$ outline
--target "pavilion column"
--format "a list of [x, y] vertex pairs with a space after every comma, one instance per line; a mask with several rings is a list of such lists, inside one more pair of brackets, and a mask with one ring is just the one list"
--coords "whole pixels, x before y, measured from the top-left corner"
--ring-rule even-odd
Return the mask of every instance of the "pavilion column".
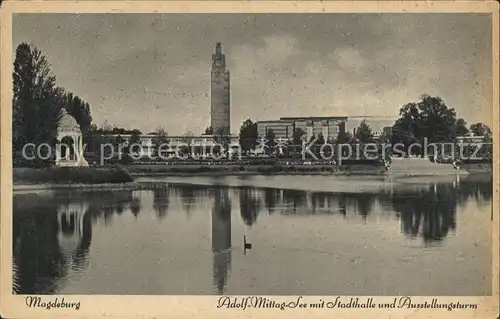
[[56, 141], [55, 158], [55, 162], [57, 166], [60, 162], [61, 158], [61, 153], [60, 155], [61, 149], [61, 142], [59, 138], [60, 137], [57, 137]]
[[83, 137], [81, 134], [79, 137], [80, 144], [79, 142], [79, 146], [80, 150], [79, 155], [79, 159], [82, 158], [83, 158], [83, 151], [84, 153], [83, 146]]
[[64, 160], [68, 160], [70, 149], [70, 145], [65, 144], [64, 155]]
[[74, 158], [71, 160], [77, 160], [78, 158], [78, 137], [75, 135], [72, 136], [73, 142], [73, 152]]
[[82, 156], [82, 143], [81, 136], [79, 135], [77, 135], [77, 150], [78, 148], [77, 157], [77, 161], [81, 161], [80, 160]]
[[75, 157], [75, 161], [78, 161], [79, 157], [79, 145], [80, 141], [79, 140], [79, 136], [77, 135], [75, 135], [75, 153], [74, 151]]

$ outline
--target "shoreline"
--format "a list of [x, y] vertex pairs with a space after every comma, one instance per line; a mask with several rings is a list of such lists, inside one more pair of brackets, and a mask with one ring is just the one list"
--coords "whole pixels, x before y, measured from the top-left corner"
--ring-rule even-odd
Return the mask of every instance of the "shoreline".
[[204, 176], [202, 177], [219, 176], [363, 176], [370, 177], [374, 176], [397, 177], [427, 177], [452, 176], [459, 175], [464, 176], [471, 175], [469, 172], [461, 170], [453, 173], [444, 172], [426, 173], [393, 173], [389, 171], [378, 174], [376, 173], [352, 172], [272, 172], [268, 173], [250, 172], [241, 172], [237, 173], [233, 172], [208, 172], [196, 173], [168, 172], [164, 173], [160, 172], [156, 173], [130, 173], [134, 177], [197, 177]]
[[202, 172], [198, 173], [182, 172], [163, 172], [149, 173], [145, 172], [139, 173], [130, 173], [134, 177], [160, 176], [171, 177], [192, 177], [205, 176], [203, 177], [212, 176], [383, 176], [384, 174], [356, 172], [330, 172], [326, 171], [310, 172], [302, 172], [298, 171], [292, 172], [273, 172], [265, 173], [254, 171], [244, 171], [240, 172]]
[[[47, 170], [43, 170], [24, 168], [14, 169], [14, 176], [20, 176], [26, 178], [13, 178], [12, 190], [16, 193], [26, 191], [69, 189], [96, 190], [141, 189], [155, 186], [147, 181], [139, 181], [137, 179], [165, 177], [180, 177], [191, 178], [196, 177], [281, 176], [316, 176], [337, 178], [346, 177], [364, 177], [368, 178], [381, 177], [399, 179], [424, 178], [438, 178], [458, 176], [485, 175], [492, 175], [492, 171], [482, 165], [472, 164], [470, 168], [477, 168], [477, 170], [451, 169], [446, 165], [439, 167], [435, 164], [422, 166], [410, 167], [395, 165], [386, 170], [383, 166], [360, 164], [362, 165], [336, 166], [327, 165], [309, 166], [276, 166], [268, 165], [246, 166], [214, 166], [216, 167], [190, 166], [138, 165], [131, 165], [119, 167], [101, 167], [78, 169], [50, 169], [47, 175]], [[49, 177], [59, 174], [57, 171], [75, 173], [80, 171], [85, 174], [76, 175], [80, 179], [72, 181], [70, 176], [60, 181]], [[110, 182], [103, 180], [103, 174], [117, 171], [120, 178], [128, 176], [125, 180]], [[80, 176], [88, 177], [89, 183]]]
[[132, 182], [126, 183], [114, 183], [92, 184], [84, 184], [80, 183], [70, 184], [45, 183], [37, 184], [28, 184], [16, 183], [12, 184], [12, 189], [13, 193], [21, 192], [25, 191], [42, 190], [47, 190], [70, 189], [78, 189], [101, 190], [103, 189], [108, 190], [112, 190], [135, 189], [141, 187], [141, 183], [136, 181]]
[[133, 177], [146, 176], [184, 176], [188, 177], [199, 176], [242, 176], [261, 175], [265, 176], [272, 175], [329, 175], [333, 176], [346, 175], [365, 175], [370, 176], [377, 175], [381, 175], [386, 171], [385, 167], [380, 165], [366, 164], [340, 166], [328, 165], [282, 165], [284, 164], [274, 165], [267, 164], [259, 165], [196, 165], [150, 165], [147, 164], [143, 165], [129, 165], [124, 167]]
[[[458, 176], [472, 176], [476, 175], [465, 172], [454, 174], [443, 173], [419, 174], [392, 174], [389, 172], [385, 174], [345, 174], [324, 172], [322, 173], [303, 173], [297, 172], [294, 174], [286, 173], [260, 174], [252, 172], [243, 172], [239, 174], [228, 172], [228, 174], [213, 173], [195, 174], [178, 173], [170, 174], [164, 174], [160, 173], [152, 174], [145, 173], [139, 174], [132, 174], [136, 177], [142, 178], [147, 177], [212, 177], [221, 176], [228, 177], [232, 176], [236, 177], [241, 176], [305, 176], [319, 176], [326, 177], [330, 176], [343, 177], [384, 177], [393, 178], [401, 182], [406, 183], [416, 178], [419, 179], [421, 178], [438, 179], [447, 177], [452, 178]], [[160, 181], [145, 181], [137, 181], [126, 183], [114, 183], [92, 184], [61, 184], [53, 183], [31, 184], [24, 184], [20, 183], [12, 185], [12, 190], [14, 194], [21, 193], [27, 191], [45, 191], [67, 189], [79, 189], [87, 191], [96, 191], [105, 190], [107, 191], [128, 189], [133, 190], [148, 189], [153, 188], [160, 183], [169, 183]]]

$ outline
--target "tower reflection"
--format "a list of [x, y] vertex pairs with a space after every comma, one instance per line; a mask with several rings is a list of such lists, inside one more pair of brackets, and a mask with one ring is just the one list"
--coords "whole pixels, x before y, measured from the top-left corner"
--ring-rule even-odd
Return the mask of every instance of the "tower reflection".
[[231, 204], [229, 196], [229, 190], [226, 188], [216, 188], [214, 191], [214, 203], [212, 211], [212, 241], [213, 263], [213, 285], [218, 294], [223, 294], [225, 286], [226, 286], [231, 266]]

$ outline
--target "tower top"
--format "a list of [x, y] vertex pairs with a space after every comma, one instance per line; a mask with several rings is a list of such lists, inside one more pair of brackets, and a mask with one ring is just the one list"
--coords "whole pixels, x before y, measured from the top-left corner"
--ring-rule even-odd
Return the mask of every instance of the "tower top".
[[212, 68], [215, 69], [221, 70], [225, 70], [225, 56], [222, 52], [222, 47], [221, 42], [217, 42], [216, 45], [215, 50], [215, 54], [213, 54], [212, 59]]

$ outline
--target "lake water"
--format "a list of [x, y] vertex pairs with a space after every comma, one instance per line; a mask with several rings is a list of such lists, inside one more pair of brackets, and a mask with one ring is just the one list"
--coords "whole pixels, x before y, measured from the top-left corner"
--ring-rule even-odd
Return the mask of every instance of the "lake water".
[[[492, 179], [450, 178], [446, 180], [391, 180], [365, 177], [339, 178], [316, 176], [141, 178], [146, 181], [169, 182], [150, 190], [96, 191], [52, 191], [14, 195], [13, 256], [13, 280], [15, 293], [66, 294], [168, 294], [363, 295], [491, 295], [491, 227]], [[253, 246], [245, 250], [244, 236]]]

